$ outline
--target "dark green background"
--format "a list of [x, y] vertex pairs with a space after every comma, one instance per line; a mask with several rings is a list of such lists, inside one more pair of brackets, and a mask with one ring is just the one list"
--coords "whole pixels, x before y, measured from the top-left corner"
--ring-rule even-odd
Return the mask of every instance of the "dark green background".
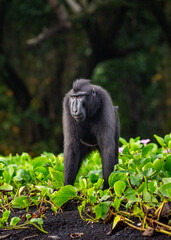
[[[72, 81], [77, 78], [91, 78], [93, 83], [101, 85], [110, 92], [114, 104], [119, 106], [119, 112], [121, 124], [121, 136], [127, 139], [131, 137], [152, 138], [154, 134], [163, 136], [170, 131], [171, 127], [171, 60], [170, 50], [171, 44], [171, 2], [167, 0], [145, 0], [141, 1], [117, 0], [75, 0], [76, 8], [72, 8], [68, 1], [62, 0], [0, 0], [0, 154], [6, 154], [27, 151], [34, 155], [39, 154], [44, 151], [50, 151], [56, 154], [63, 151], [62, 120], [62, 102], [64, 95], [72, 86]], [[34, 40], [34, 44], [30, 45], [30, 39]], [[58, 5], [54, 7], [53, 3]]]

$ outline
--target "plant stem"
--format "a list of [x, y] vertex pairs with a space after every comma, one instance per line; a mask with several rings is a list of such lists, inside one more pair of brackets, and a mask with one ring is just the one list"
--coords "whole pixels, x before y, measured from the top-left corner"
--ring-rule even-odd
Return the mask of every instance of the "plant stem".
[[145, 218], [143, 220], [142, 228], [144, 228], [146, 222], [147, 216], [145, 214]]
[[[156, 211], [158, 213], [157, 220], [159, 220], [161, 212], [165, 203], [168, 203], [166, 202], [168, 201], [164, 200], [161, 205]], [[159, 212], [158, 210], [159, 208]]]
[[135, 216], [131, 213], [122, 211], [119, 211], [120, 213], [125, 215], [128, 216]]
[[25, 226], [27, 225], [32, 225], [42, 232], [45, 233], [49, 233], [43, 229], [43, 228], [38, 226], [34, 223], [30, 222], [16, 226], [12, 227], [5, 228], [8, 230], [17, 229], [25, 229], [30, 228]]
[[91, 220], [89, 221], [97, 222], [99, 221], [95, 219], [88, 214], [85, 210], [86, 209], [83, 209], [84, 213], [91, 219], [86, 219], [86, 221]]
[[32, 225], [42, 232], [45, 233], [49, 233], [46, 231], [41, 227], [40, 227], [34, 223], [30, 222], [27, 223], [19, 226], [30, 225], [31, 224]]
[[137, 227], [134, 225], [126, 221], [124, 221], [125, 223], [131, 227], [136, 229], [140, 231], [145, 231], [145, 228], [141, 228]]
[[154, 231], [159, 232], [160, 232], [171, 236], [171, 232], [166, 231], [166, 230], [161, 229], [159, 230], [157, 229]]
[[[157, 224], [170, 230], [171, 232], [171, 227], [156, 220], [154, 220], [152, 219], [153, 222]], [[150, 221], [151, 221], [151, 219], [147, 217], [147, 220]]]

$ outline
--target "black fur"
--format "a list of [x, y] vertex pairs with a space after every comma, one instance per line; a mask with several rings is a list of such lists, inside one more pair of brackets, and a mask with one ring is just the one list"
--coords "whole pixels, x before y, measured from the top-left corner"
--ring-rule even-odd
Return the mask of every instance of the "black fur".
[[[76, 80], [73, 84], [73, 89], [69, 91], [66, 95], [64, 99], [63, 106], [63, 121], [64, 143], [64, 183], [65, 185], [69, 184], [73, 185], [77, 174], [83, 159], [87, 155], [92, 151], [92, 147], [97, 148], [100, 152], [101, 157], [102, 161], [104, 184], [104, 188], [108, 188], [108, 178], [110, 174], [113, 170], [114, 165], [118, 163], [118, 154], [119, 128], [119, 120], [118, 116], [117, 107], [113, 107], [112, 101], [108, 93], [102, 88], [100, 86], [92, 85], [89, 80], [82, 79]], [[77, 111], [74, 107], [74, 114], [72, 113], [73, 103], [76, 108], [79, 108], [79, 116], [77, 116]], [[78, 97], [79, 93], [81, 94], [82, 92], [86, 94], [77, 98], [74, 96]], [[79, 119], [80, 113], [81, 117]]]

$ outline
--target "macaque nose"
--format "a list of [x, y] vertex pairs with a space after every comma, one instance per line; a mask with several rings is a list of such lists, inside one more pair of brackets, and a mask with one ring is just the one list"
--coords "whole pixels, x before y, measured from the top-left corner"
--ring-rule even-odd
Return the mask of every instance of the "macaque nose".
[[77, 105], [75, 103], [73, 107], [73, 111], [76, 115], [77, 111]]
[[74, 104], [73, 105], [73, 112], [76, 114], [78, 111], [77, 101], [75, 100]]
[[73, 111], [76, 115], [77, 111], [77, 108], [75, 104], [74, 105], [73, 107]]

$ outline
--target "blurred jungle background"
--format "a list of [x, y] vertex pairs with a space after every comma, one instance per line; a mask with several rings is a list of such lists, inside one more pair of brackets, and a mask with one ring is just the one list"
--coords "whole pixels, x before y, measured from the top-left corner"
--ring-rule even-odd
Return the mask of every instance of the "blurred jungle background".
[[99, 84], [109, 91], [115, 105], [118, 105], [121, 124], [121, 136], [127, 139], [131, 137], [152, 138], [154, 134], [163, 135], [171, 131], [171, 19], [171, 0], [165, 0], [83, 0], [0, 0], [0, 154], [28, 152], [35, 155], [47, 151], [57, 154], [63, 151], [62, 116], [62, 101], [65, 94], [72, 86], [73, 80], [77, 78], [90, 78], [94, 84]]

